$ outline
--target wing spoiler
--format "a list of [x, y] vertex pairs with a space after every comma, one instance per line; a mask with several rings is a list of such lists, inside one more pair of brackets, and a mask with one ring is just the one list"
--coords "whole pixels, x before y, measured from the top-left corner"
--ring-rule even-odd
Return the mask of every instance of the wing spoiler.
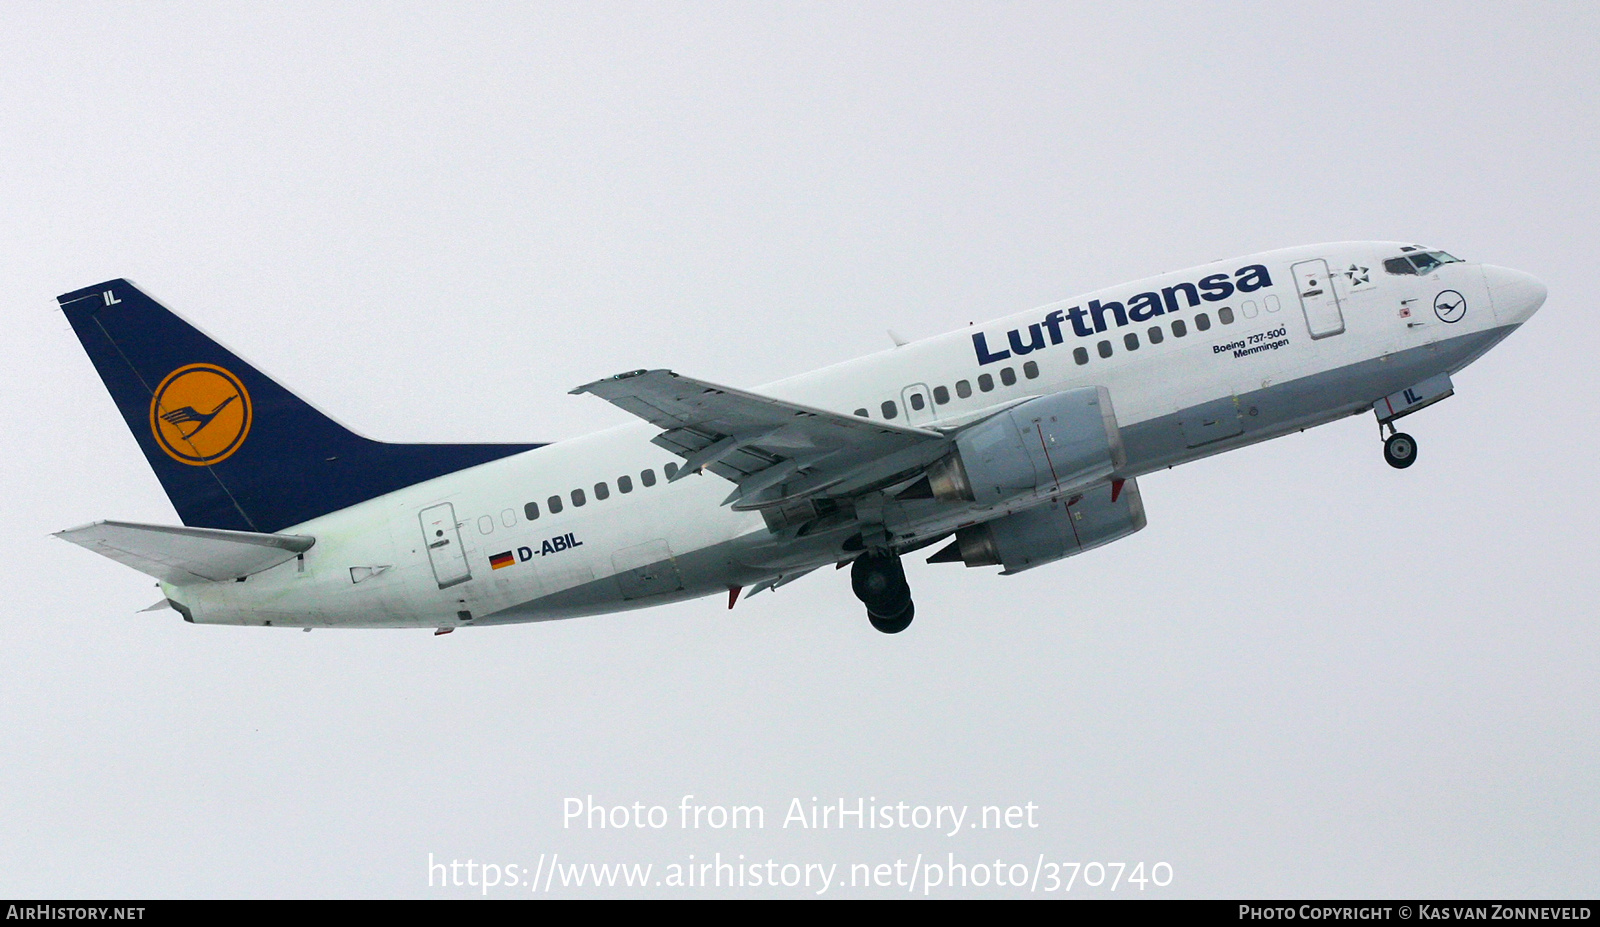
[[665, 369], [632, 371], [584, 385], [570, 392], [594, 394], [664, 430], [652, 442], [686, 460], [671, 479], [677, 480], [706, 469], [738, 485], [723, 503], [739, 510], [767, 508], [822, 493], [849, 495], [920, 470], [947, 449], [947, 437], [939, 431], [859, 418], [685, 377]]

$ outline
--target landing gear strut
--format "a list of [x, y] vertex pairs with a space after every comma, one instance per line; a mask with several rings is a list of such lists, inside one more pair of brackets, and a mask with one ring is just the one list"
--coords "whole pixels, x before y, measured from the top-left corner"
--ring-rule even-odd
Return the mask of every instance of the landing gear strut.
[[871, 624], [880, 632], [892, 634], [902, 631], [911, 624], [914, 614], [914, 607], [899, 556], [892, 553], [866, 553], [856, 559], [851, 566], [852, 589], [866, 607]]
[[1399, 469], [1407, 468], [1415, 462], [1417, 453], [1417, 446], [1415, 440], [1408, 434], [1395, 432], [1390, 424], [1391, 433], [1384, 443], [1384, 459], [1392, 467]]

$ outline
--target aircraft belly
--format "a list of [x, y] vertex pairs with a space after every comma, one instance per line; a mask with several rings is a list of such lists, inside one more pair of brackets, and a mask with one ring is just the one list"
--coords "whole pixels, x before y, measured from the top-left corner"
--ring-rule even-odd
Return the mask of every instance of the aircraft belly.
[[[1458, 370], [1509, 334], [1511, 328], [1496, 328], [1419, 346], [1201, 404], [1123, 427], [1123, 438], [1128, 457], [1127, 476], [1137, 476], [1365, 411], [1378, 399], [1442, 372]], [[1204, 435], [1206, 420], [1225, 418], [1226, 406], [1237, 408], [1237, 419], [1213, 425], [1215, 438]]]
[[[670, 559], [629, 569], [626, 575], [607, 575], [495, 612], [473, 622], [480, 625], [516, 623], [570, 618], [643, 608], [685, 600], [725, 591], [730, 583], [740, 585], [756, 581], [770, 574], [737, 565], [737, 554], [746, 543], [736, 539], [674, 555]], [[629, 555], [636, 559], [645, 552], [634, 551]]]

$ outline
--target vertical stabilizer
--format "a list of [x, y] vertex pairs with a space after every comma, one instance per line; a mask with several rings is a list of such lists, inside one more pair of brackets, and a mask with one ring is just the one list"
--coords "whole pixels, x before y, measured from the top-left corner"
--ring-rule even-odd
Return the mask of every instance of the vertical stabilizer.
[[241, 531], [273, 532], [419, 482], [541, 446], [536, 444], [393, 444], [369, 440], [341, 426], [121, 278], [60, 296], [58, 301], [185, 525]]

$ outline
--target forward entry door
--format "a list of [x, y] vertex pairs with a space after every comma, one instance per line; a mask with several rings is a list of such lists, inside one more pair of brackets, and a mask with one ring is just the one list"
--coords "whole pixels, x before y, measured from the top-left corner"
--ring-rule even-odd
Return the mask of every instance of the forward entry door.
[[1345, 327], [1340, 304], [1326, 260], [1316, 259], [1295, 264], [1292, 269], [1297, 289], [1311, 337], [1317, 339], [1343, 333]]
[[443, 503], [424, 509], [420, 514], [420, 521], [429, 557], [439, 588], [443, 589], [471, 579], [470, 567], [460, 539], [459, 531], [452, 504]]

